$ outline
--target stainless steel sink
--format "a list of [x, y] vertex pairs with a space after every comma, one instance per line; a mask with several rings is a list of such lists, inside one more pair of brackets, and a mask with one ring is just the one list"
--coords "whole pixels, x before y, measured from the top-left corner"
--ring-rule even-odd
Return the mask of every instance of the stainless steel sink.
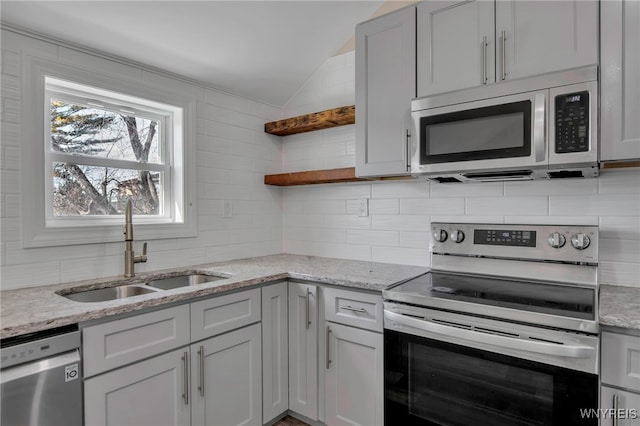
[[183, 287], [196, 285], [221, 280], [226, 279], [229, 277], [214, 275], [192, 274], [191, 274], [177, 276], [153, 280], [146, 283], [148, 286], [164, 290], [168, 290]]
[[90, 290], [66, 294], [62, 295], [71, 300], [82, 302], [97, 302], [113, 300], [131, 297], [139, 295], [151, 293], [159, 291], [157, 289], [142, 285], [128, 285], [124, 286], [120, 286]]

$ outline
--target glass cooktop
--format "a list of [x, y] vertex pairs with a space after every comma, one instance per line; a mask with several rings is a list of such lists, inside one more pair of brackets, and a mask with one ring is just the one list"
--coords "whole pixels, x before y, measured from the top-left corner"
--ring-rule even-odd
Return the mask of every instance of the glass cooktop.
[[[595, 307], [596, 289], [566, 286], [547, 283], [534, 283], [498, 278], [460, 275], [431, 272], [384, 290], [383, 298], [416, 305], [448, 309], [464, 312], [468, 303], [515, 310], [567, 317], [583, 320], [595, 320]], [[492, 310], [487, 310], [486, 315], [492, 315]]]

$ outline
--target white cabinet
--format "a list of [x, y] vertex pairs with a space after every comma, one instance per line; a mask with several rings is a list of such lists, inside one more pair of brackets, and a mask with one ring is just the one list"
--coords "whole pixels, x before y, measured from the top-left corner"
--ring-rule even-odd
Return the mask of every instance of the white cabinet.
[[289, 409], [313, 420], [318, 420], [318, 291], [317, 286], [313, 285], [294, 282], [289, 282]]
[[288, 355], [288, 283], [285, 281], [262, 288], [262, 355], [263, 375], [262, 379], [263, 399], [262, 407], [263, 411], [263, 423], [267, 423], [288, 410], [289, 406], [289, 395], [288, 370], [289, 366]]
[[636, 0], [611, 0], [601, 2], [601, 128], [600, 157], [601, 161], [627, 160], [640, 158], [640, 89], [640, 3]]
[[192, 425], [262, 425], [262, 401], [261, 336], [261, 328], [259, 323], [191, 345]]
[[324, 378], [324, 417], [326, 425], [361, 425], [365, 426], [382, 425], [384, 421], [383, 400], [383, 308], [381, 295], [372, 293], [324, 287], [323, 298], [325, 323], [324, 328], [324, 371], [320, 373]]
[[87, 425], [225, 425], [262, 425], [262, 360], [261, 337], [261, 289], [253, 289], [89, 326], [83, 328], [83, 351], [85, 365], [89, 366], [85, 375], [85, 420]]
[[360, 24], [356, 28], [356, 90], [356, 176], [377, 176], [409, 174], [410, 157], [408, 133], [411, 127], [410, 102], [416, 96], [415, 77], [415, 7], [412, 6]]
[[134, 425], [190, 425], [191, 407], [188, 400], [189, 385], [188, 370], [188, 348], [183, 348], [88, 379], [84, 380], [85, 422], [86, 426], [105, 425], [111, 426]]
[[361, 425], [366, 426], [383, 425], [383, 336], [379, 333], [327, 322], [326, 328], [327, 344], [327, 355], [325, 376], [325, 421], [327, 425]]
[[640, 393], [634, 393], [625, 391], [607, 386], [601, 386], [600, 399], [600, 407], [603, 413], [614, 413], [618, 416], [616, 424], [612, 415], [606, 414], [600, 424], [600, 426], [640, 426]]
[[598, 2], [593, 0], [578, 0], [555, 2], [524, 1], [518, 0], [490, 2], [481, 0], [466, 2], [453, 1], [441, 2], [421, 2], [417, 8], [417, 76], [419, 97], [534, 75], [589, 65], [598, 64]]
[[[608, 411], [601, 411], [605, 417], [601, 425], [640, 426], [640, 337], [604, 331], [601, 335], [601, 377], [600, 408]], [[615, 424], [613, 418], [614, 412], [618, 417]]]
[[495, 42], [494, 1], [475, 0], [467, 2], [456, 2], [430, 1], [417, 4], [417, 42], [418, 96], [423, 96], [487, 84], [495, 81]]

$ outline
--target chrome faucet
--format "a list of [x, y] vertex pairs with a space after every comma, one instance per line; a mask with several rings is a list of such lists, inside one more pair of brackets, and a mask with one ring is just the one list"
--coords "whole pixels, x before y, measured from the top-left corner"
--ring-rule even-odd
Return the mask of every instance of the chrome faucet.
[[133, 234], [132, 211], [132, 206], [131, 201], [129, 198], [126, 203], [125, 212], [125, 227], [124, 231], [125, 239], [125, 247], [124, 262], [125, 260], [124, 269], [124, 277], [131, 277], [135, 276], [134, 265], [136, 263], [143, 263], [147, 262], [147, 243], [143, 243], [143, 248], [142, 255], [136, 256], [133, 247]]

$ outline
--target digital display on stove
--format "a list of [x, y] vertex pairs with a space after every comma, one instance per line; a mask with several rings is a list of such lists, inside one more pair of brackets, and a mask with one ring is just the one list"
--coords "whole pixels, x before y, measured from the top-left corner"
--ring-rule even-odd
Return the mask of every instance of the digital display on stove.
[[483, 245], [496, 245], [505, 246], [528, 247], [536, 247], [536, 231], [516, 230], [475, 230], [474, 232], [474, 244]]

